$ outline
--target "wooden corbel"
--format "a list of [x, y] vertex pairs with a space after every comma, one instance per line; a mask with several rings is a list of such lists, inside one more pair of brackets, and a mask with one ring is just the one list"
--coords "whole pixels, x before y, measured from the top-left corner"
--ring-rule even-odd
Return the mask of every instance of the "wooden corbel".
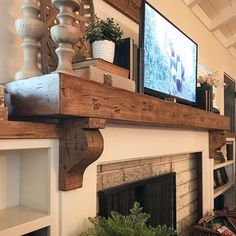
[[104, 145], [103, 138], [99, 130], [105, 128], [106, 124], [106, 120], [102, 119], [92, 118], [74, 118], [70, 119], [62, 119], [61, 124], [60, 152], [59, 177], [59, 190], [66, 191], [82, 187], [83, 175], [86, 168], [100, 157], [103, 151]]
[[226, 134], [228, 133], [224, 130], [209, 130], [209, 158], [213, 159], [216, 155], [217, 150], [219, 150], [222, 146], [226, 144]]

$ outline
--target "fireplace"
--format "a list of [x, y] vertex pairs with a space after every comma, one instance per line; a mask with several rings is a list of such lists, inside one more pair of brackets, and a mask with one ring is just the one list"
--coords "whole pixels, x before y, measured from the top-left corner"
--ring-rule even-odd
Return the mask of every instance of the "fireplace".
[[99, 191], [98, 193], [99, 203], [99, 215], [107, 218], [110, 215], [111, 211], [117, 211], [124, 215], [130, 214], [130, 210], [133, 206], [135, 202], [139, 202], [143, 208], [143, 211], [151, 215], [148, 223], [153, 226], [166, 225], [171, 228], [176, 229], [176, 173], [170, 173], [168, 174], [162, 175], [135, 182], [129, 183], [119, 186]]
[[[171, 155], [149, 158], [145, 158], [108, 163], [98, 165], [97, 174], [98, 208], [98, 213], [103, 216], [107, 216], [111, 210], [116, 210], [123, 214], [127, 214], [135, 201], [139, 201], [143, 207], [145, 212], [150, 213], [152, 217], [149, 223], [154, 226], [158, 224], [165, 224], [171, 227], [176, 228], [178, 233], [185, 233], [190, 231], [192, 227], [202, 215], [201, 210], [201, 196], [202, 192], [201, 179], [201, 174], [197, 171], [201, 170], [201, 153], [192, 153], [188, 154]], [[150, 196], [155, 199], [149, 199]]]

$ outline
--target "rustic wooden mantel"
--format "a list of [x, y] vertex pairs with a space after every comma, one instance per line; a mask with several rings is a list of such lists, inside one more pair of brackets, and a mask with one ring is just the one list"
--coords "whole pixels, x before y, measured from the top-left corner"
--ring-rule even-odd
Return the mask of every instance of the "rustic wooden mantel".
[[229, 119], [223, 116], [188, 106], [162, 100], [149, 96], [111, 87], [92, 81], [82, 79], [69, 75], [56, 73], [28, 79], [15, 81], [7, 84], [7, 89], [11, 94], [11, 105], [10, 114], [14, 116], [25, 116], [64, 117], [90, 117], [134, 124], [167, 126], [192, 129], [206, 129], [227, 130], [229, 127]]
[[23, 119], [36, 118], [44, 119], [55, 118], [59, 120], [62, 132], [60, 144], [60, 190], [68, 190], [81, 187], [82, 183], [82, 178], [85, 168], [99, 157], [103, 150], [103, 140], [101, 135], [99, 129], [105, 128], [106, 122], [119, 122], [130, 124], [148, 125], [189, 129], [195, 129], [209, 131], [209, 135], [210, 157], [212, 158], [216, 150], [226, 142], [226, 132], [229, 128], [229, 118], [216, 114], [188, 106], [165, 101], [149, 96], [107, 86], [93, 81], [81, 79], [71, 75], [54, 73], [49, 75], [11, 82], [6, 85], [8, 91], [11, 95], [11, 102], [8, 104], [10, 108], [10, 116]]

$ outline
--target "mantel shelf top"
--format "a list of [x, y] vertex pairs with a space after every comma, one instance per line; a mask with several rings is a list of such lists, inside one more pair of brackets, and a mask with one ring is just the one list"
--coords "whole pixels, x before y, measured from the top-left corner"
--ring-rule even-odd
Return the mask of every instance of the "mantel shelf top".
[[104, 120], [133, 124], [150, 125], [191, 129], [216, 130], [228, 130], [230, 125], [229, 118], [224, 116], [185, 105], [169, 102], [153, 97], [112, 87], [89, 80], [85, 80], [71, 75], [60, 73], [53, 73], [38, 77], [10, 82], [6, 84], [7, 90], [11, 94], [10, 115], [16, 117], [38, 116], [43, 117], [72, 118], [81, 117], [106, 119]]

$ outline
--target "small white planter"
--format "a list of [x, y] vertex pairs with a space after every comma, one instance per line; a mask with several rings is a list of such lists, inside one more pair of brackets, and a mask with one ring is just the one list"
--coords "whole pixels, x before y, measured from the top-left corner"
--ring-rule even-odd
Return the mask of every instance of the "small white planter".
[[114, 59], [115, 49], [115, 43], [111, 41], [105, 40], [99, 40], [101, 41], [96, 41], [92, 43], [92, 46], [93, 58], [100, 58], [112, 63], [113, 63]]

